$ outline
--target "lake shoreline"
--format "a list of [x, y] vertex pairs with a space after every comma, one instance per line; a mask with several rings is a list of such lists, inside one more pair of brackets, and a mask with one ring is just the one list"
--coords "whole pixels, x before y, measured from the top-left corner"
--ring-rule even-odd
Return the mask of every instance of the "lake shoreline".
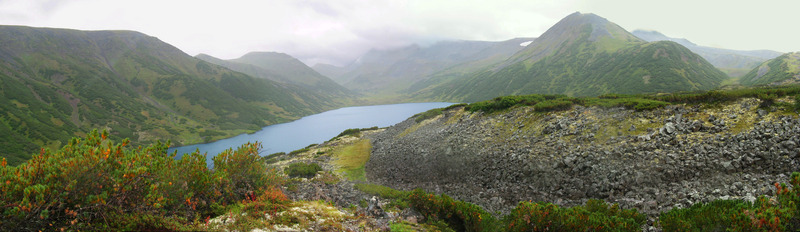
[[387, 127], [400, 122], [416, 114], [432, 109], [446, 107], [457, 103], [437, 102], [426, 102], [422, 103], [407, 103], [346, 107], [306, 116], [293, 121], [266, 126], [257, 131], [250, 133], [244, 133], [231, 137], [210, 142], [169, 148], [170, 153], [177, 151], [177, 159], [200, 148], [200, 153], [206, 153], [208, 157], [208, 162], [212, 163], [211, 158], [227, 149], [238, 147], [247, 142], [261, 141], [264, 149], [261, 154], [271, 154], [281, 152], [288, 152], [302, 148], [312, 144], [324, 142], [334, 137], [346, 129], [376, 127]]

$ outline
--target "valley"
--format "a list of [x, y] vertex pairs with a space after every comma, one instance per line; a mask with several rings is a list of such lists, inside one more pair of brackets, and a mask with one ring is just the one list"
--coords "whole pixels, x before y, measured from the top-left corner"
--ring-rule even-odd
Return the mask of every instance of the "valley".
[[87, 230], [201, 231], [710, 231], [790, 231], [800, 229], [800, 169], [800, 84], [800, 53], [765, 50], [743, 51], [702, 46], [650, 30], [628, 30], [596, 14], [575, 12], [566, 16], [538, 36], [492, 41], [470, 40], [439, 40], [368, 50], [344, 66], [310, 62], [315, 55], [252, 51], [235, 58], [220, 58], [203, 53], [192, 56], [152, 35], [126, 30], [82, 30], [0, 25], [0, 205], [0, 230], [19, 231]]

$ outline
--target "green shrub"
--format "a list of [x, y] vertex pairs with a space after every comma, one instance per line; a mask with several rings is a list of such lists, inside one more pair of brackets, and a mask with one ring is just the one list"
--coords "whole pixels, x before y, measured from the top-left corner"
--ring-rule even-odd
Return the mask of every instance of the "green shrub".
[[493, 215], [485, 211], [479, 206], [466, 202], [454, 200], [446, 195], [442, 195], [438, 196], [433, 194], [428, 194], [418, 188], [409, 194], [409, 204], [413, 207], [429, 220], [443, 220], [452, 228], [456, 231], [498, 231], [501, 226]]
[[459, 104], [454, 104], [444, 108], [444, 111], [448, 111], [452, 109], [460, 107], [464, 107], [468, 105], [469, 104], [463, 103], [457, 103]]
[[478, 102], [473, 103], [466, 106], [466, 110], [473, 112], [482, 111], [487, 113], [491, 113], [508, 109], [514, 106], [523, 105], [535, 105], [535, 104], [549, 99], [551, 100], [564, 95], [546, 95], [534, 94], [532, 95], [508, 96], [494, 98], [493, 100]]
[[796, 95], [798, 96], [795, 96], [794, 101], [795, 99], [794, 108], [796, 110], [800, 110], [800, 95]]
[[442, 109], [440, 108], [435, 108], [437, 109], [432, 109], [427, 111], [413, 116], [414, 118], [415, 116], [415, 122], [419, 123], [420, 122], [428, 119], [433, 118], [437, 116], [442, 114]]
[[198, 153], [186, 154], [179, 160], [175, 159], [176, 153], [167, 154], [168, 144], [157, 143], [148, 147], [129, 148], [127, 139], [120, 143], [107, 140], [107, 132], [99, 133], [95, 129], [83, 140], [74, 138], [55, 153], [45, 149], [26, 162], [14, 167], [3, 164], [0, 168], [0, 205], [4, 206], [0, 215], [0, 228], [11, 231], [21, 231], [38, 230], [51, 231], [63, 228], [94, 231], [102, 230], [155, 229], [183, 230], [175, 225], [188, 225], [200, 219], [220, 214], [219, 206], [237, 202], [245, 198], [249, 192], [281, 184], [282, 180], [274, 171], [268, 170], [258, 155], [259, 143], [247, 143], [235, 151], [228, 150], [214, 159], [215, 169], [208, 169], [205, 156]]
[[772, 231], [797, 230], [798, 202], [800, 198], [800, 173], [795, 172], [791, 176], [790, 183], [792, 187], [788, 187], [784, 184], [775, 183], [777, 202], [761, 195], [756, 202], [752, 203], [741, 200], [718, 200], [707, 203], [697, 203], [688, 208], [674, 209], [661, 214], [658, 224], [665, 231]]
[[342, 132], [338, 135], [330, 140], [331, 141], [335, 140], [337, 138], [350, 135], [350, 136], [359, 137], [360, 137], [360, 132], [364, 131], [375, 130], [380, 129], [376, 126], [368, 128], [353, 128], [347, 129]]
[[717, 200], [707, 203], [697, 203], [688, 208], [674, 209], [664, 213], [659, 218], [659, 225], [666, 231], [724, 231], [733, 227], [732, 223], [735, 221], [744, 221], [742, 217], [748, 217], [742, 212], [753, 208], [751, 203], [741, 200]]
[[573, 104], [574, 103], [570, 101], [560, 100], [547, 100], [545, 101], [539, 102], [534, 105], [534, 110], [541, 112], [546, 112], [550, 111], [563, 110], [569, 109]]
[[323, 169], [316, 163], [307, 164], [300, 162], [290, 164], [286, 169], [285, 172], [288, 176], [293, 178], [298, 177], [309, 178], [313, 178], [317, 173]]
[[350, 136], [359, 137], [360, 135], [361, 129], [355, 128], [350, 128], [352, 129], [347, 129], [345, 130], [335, 137], [333, 138], [337, 138], [350, 135]]
[[610, 206], [601, 200], [590, 199], [584, 206], [579, 206], [568, 208], [561, 208], [555, 204], [547, 203], [520, 202], [514, 210], [508, 215], [504, 217], [504, 223], [508, 231], [640, 231], [646, 219], [644, 215], [639, 213], [634, 209], [625, 210], [620, 208], [615, 204]]
[[[212, 158], [215, 170], [214, 174], [217, 174], [219, 179], [216, 184], [224, 199], [232, 201], [237, 201], [243, 199], [246, 194], [283, 183], [283, 180], [277, 174], [275, 170], [269, 168], [260, 153], [261, 146], [259, 142], [253, 143], [248, 143], [241, 145], [237, 150], [229, 149], [224, 151]], [[194, 180], [202, 180], [200, 176]]]
[[307, 152], [311, 149], [307, 148], [303, 148], [301, 149], [295, 150], [289, 153], [289, 155], [296, 155], [302, 153]]
[[[539, 94], [497, 97], [491, 100], [472, 103], [466, 106], [466, 110], [473, 112], [479, 111], [491, 113], [511, 108], [517, 106], [534, 106], [535, 111], [544, 112], [567, 109], [572, 105], [608, 107], [623, 107], [640, 111], [657, 109], [670, 104], [695, 104], [699, 103], [712, 104], [733, 101], [743, 98], [758, 98], [762, 100], [762, 107], [767, 107], [772, 105], [776, 99], [785, 96], [800, 96], [800, 85], [789, 85], [791, 86], [758, 87], [728, 90], [718, 90], [702, 92], [688, 92], [659, 95], [649, 95], [639, 94], [635, 95], [617, 94], [606, 94], [595, 97], [583, 97], [575, 98], [562, 95], [545, 95]], [[800, 109], [800, 103], [796, 103], [795, 108]]]

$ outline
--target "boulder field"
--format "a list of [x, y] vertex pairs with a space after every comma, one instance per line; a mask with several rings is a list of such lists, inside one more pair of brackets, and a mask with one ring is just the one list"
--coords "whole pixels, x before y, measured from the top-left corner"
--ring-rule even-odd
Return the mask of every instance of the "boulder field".
[[569, 110], [543, 113], [534, 111], [533, 107], [517, 107], [497, 113], [470, 112], [461, 107], [444, 110], [441, 115], [418, 122], [412, 118], [370, 136], [373, 149], [365, 168], [369, 181], [407, 191], [418, 187], [430, 192], [442, 193], [482, 206], [491, 212], [506, 213], [521, 201], [544, 201], [566, 206], [579, 205], [592, 198], [600, 199], [652, 215], [677, 207], [687, 207], [694, 203], [722, 199], [743, 199], [752, 201], [761, 195], [773, 196], [775, 182], [786, 182], [791, 171], [800, 171], [800, 120], [794, 111], [772, 107], [761, 107], [760, 99], [741, 99], [737, 101], [710, 105], [673, 105], [649, 111], [636, 111], [623, 108], [606, 108], [574, 106]]

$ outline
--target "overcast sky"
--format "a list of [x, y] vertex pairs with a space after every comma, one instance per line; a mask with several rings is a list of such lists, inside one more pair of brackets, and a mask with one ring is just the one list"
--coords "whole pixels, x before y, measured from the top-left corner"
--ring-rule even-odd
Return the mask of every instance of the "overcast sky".
[[190, 55], [202, 53], [225, 59], [237, 58], [251, 51], [274, 51], [287, 53], [311, 64], [319, 62], [341, 65], [348, 63], [370, 49], [388, 49], [415, 43], [424, 45], [440, 40], [478, 40], [499, 41], [519, 37], [537, 37], [562, 18], [576, 11], [598, 14], [630, 31], [637, 29], [657, 30], [669, 36], [686, 38], [699, 45], [745, 50], [768, 49], [783, 52], [800, 51], [800, 29], [797, 23], [800, 18], [800, 0], [763, 0], [755, 1], [721, 0], [523, 0], [514, 1], [494, 0], [458, 0], [450, 1], [428, 0], [391, 1], [379, 0], [226, 0], [222, 1], [182, 0], [0, 0], [0, 24], [80, 29], [85, 30], [135, 30], [158, 38], [177, 47]]

